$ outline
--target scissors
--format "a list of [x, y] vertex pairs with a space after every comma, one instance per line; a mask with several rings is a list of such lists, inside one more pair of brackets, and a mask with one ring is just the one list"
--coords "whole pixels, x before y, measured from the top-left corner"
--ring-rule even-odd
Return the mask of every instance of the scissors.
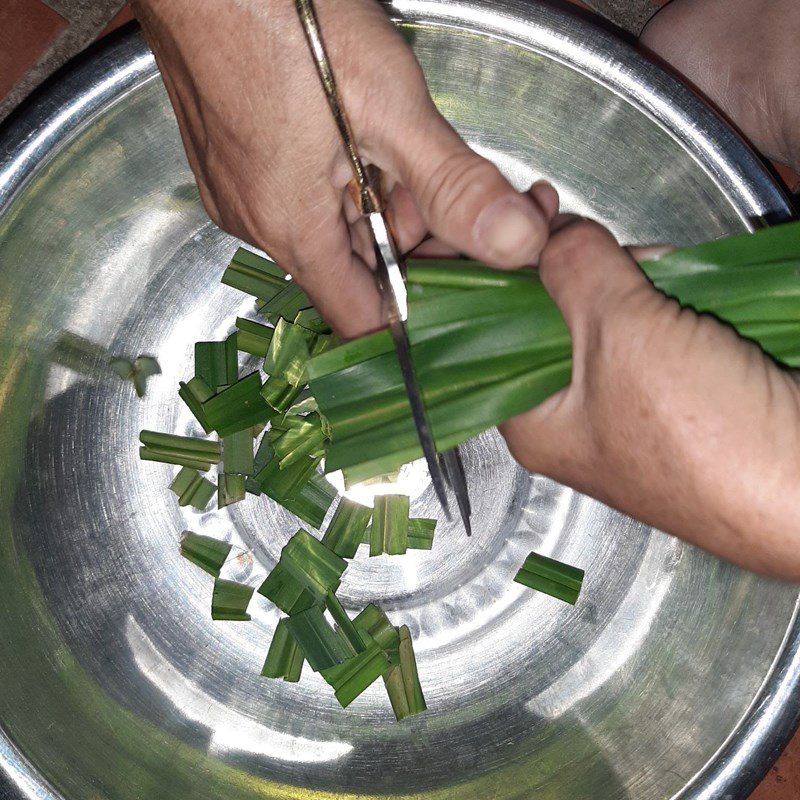
[[404, 260], [398, 249], [387, 215], [381, 188], [380, 171], [372, 166], [365, 167], [359, 154], [339, 93], [321, 33], [312, 0], [295, 0], [297, 10], [328, 102], [352, 167], [360, 212], [367, 222], [372, 236], [377, 269], [377, 278], [418, 436], [435, 491], [447, 519], [451, 519], [446, 490], [446, 484], [453, 490], [467, 535], [471, 535], [471, 508], [463, 464], [457, 447], [443, 453], [437, 453], [412, 361], [407, 329], [408, 307]]

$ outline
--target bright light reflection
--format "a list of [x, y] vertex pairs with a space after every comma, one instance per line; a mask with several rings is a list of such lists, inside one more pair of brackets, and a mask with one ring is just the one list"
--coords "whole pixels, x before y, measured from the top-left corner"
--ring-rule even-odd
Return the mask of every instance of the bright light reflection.
[[319, 741], [291, 735], [246, 718], [209, 695], [180, 673], [161, 653], [130, 614], [126, 621], [126, 637], [137, 665], [141, 672], [178, 710], [183, 717], [211, 730], [209, 749], [211, 753], [249, 752], [286, 762], [317, 763], [340, 759], [352, 751], [352, 745], [338, 741]]
[[377, 479], [356, 484], [346, 489], [343, 474], [340, 470], [327, 475], [328, 480], [332, 483], [339, 493], [352, 500], [368, 506], [373, 506], [375, 496], [390, 494], [401, 494], [408, 495], [412, 501], [419, 497], [430, 485], [430, 477], [425, 459], [421, 458], [401, 467], [396, 478]]

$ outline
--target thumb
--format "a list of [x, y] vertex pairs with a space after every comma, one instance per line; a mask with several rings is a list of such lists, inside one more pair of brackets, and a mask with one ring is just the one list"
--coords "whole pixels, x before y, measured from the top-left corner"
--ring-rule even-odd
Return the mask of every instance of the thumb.
[[397, 174], [410, 192], [428, 229], [451, 247], [494, 266], [510, 268], [536, 263], [548, 236], [548, 215], [532, 196], [517, 192], [494, 165], [471, 150], [438, 112], [430, 99], [426, 97], [424, 120], [408, 127], [403, 137], [394, 137], [397, 142], [393, 156]]
[[584, 218], [561, 216], [554, 221], [550, 238], [542, 253], [539, 265], [539, 274], [544, 286], [560, 310], [573, 338], [573, 347], [578, 346], [581, 332], [594, 325], [594, 321], [608, 317], [618, 308], [629, 300], [632, 294], [642, 290], [653, 291], [653, 287], [630, 253], [619, 245], [613, 235], [598, 223]]

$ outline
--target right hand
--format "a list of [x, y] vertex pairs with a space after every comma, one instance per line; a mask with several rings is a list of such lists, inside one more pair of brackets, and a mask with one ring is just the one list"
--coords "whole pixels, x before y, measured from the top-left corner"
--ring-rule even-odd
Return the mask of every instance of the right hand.
[[[210, 217], [228, 232], [267, 251], [305, 289], [320, 312], [341, 336], [353, 337], [383, 325], [379, 297], [371, 270], [373, 255], [364, 220], [359, 217], [347, 189], [351, 171], [324, 95], [292, 0], [135, 0], [134, 7], [155, 54], [177, 117], [187, 154]], [[345, 107], [363, 157], [385, 171], [392, 189], [389, 204], [395, 217], [401, 249], [411, 249], [429, 231], [449, 247], [498, 267], [516, 267], [536, 261], [548, 235], [546, 216], [534, 194], [518, 194], [493, 165], [470, 150], [435, 108], [413, 53], [375, 0], [316, 0], [320, 24]]]

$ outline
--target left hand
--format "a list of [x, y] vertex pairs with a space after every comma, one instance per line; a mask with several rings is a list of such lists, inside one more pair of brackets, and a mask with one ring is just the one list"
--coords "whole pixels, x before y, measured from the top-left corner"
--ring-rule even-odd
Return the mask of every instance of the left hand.
[[632, 257], [603, 227], [585, 219], [557, 218], [539, 265], [542, 282], [561, 310], [572, 336], [573, 364], [571, 385], [531, 410], [500, 426], [512, 454], [528, 469], [548, 475], [646, 522], [750, 569], [795, 580], [800, 579], [800, 381], [796, 373], [781, 369], [756, 346], [710, 316], [697, 314], [655, 289]]

